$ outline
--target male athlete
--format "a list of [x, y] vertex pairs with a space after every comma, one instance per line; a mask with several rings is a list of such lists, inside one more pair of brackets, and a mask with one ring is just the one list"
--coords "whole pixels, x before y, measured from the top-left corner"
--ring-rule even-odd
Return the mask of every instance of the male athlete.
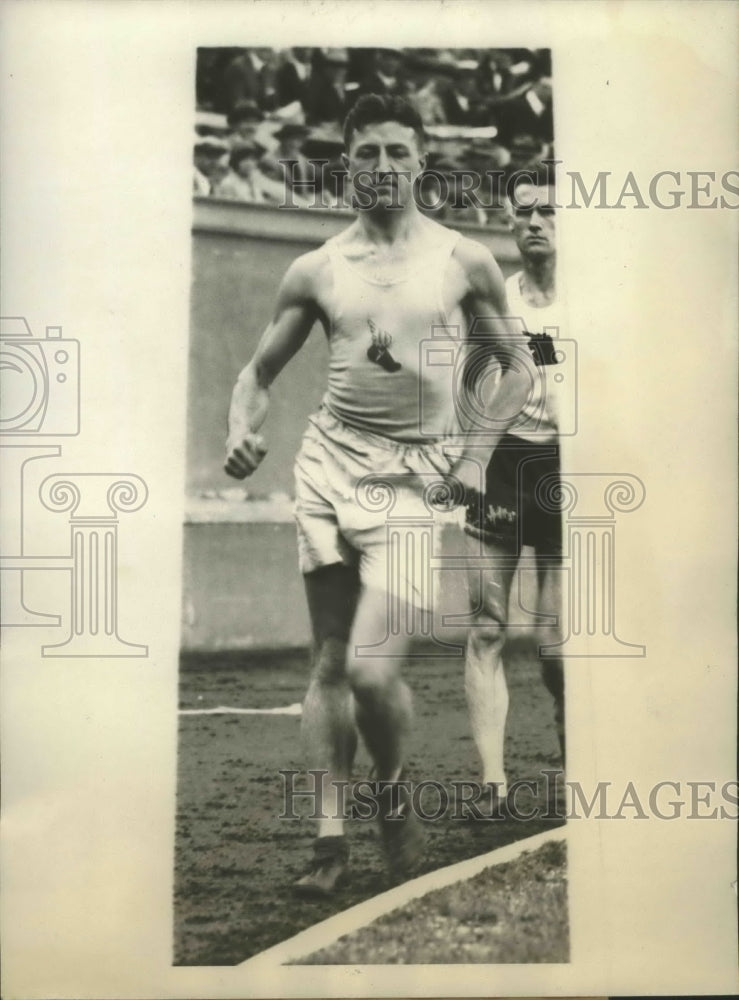
[[[504, 371], [497, 394], [504, 412], [517, 413], [529, 391], [531, 362], [511, 364], [510, 339], [523, 341], [521, 324], [508, 321], [503, 276], [486, 248], [422, 216], [414, 202], [414, 183], [425, 168], [423, 124], [417, 113], [403, 98], [365, 94], [346, 118], [344, 162], [357, 197], [357, 218], [345, 231], [292, 262], [279, 288], [275, 312], [251, 361], [239, 375], [230, 405], [226, 471], [237, 479], [253, 474], [267, 451], [259, 431], [266, 416], [270, 384], [305, 341], [316, 320], [323, 326], [329, 345], [328, 388], [320, 408], [311, 418], [295, 466], [299, 564], [304, 577], [315, 647], [312, 678], [304, 703], [302, 724], [310, 768], [327, 770], [312, 868], [295, 886], [303, 895], [330, 895], [344, 874], [349, 855], [334, 781], [349, 781], [358, 728], [370, 752], [379, 786], [381, 832], [389, 866], [396, 875], [408, 871], [420, 853], [420, 831], [411, 809], [403, 768], [412, 716], [410, 691], [400, 676], [399, 663], [409, 649], [409, 636], [388, 634], [388, 593], [416, 612], [430, 612], [428, 597], [409, 559], [399, 578], [389, 576], [386, 516], [360, 500], [362, 480], [378, 473], [397, 484], [397, 509], [408, 515], [429, 517], [422, 495], [431, 475], [447, 476], [452, 462], [444, 450], [457, 428], [453, 377], [449, 366], [422, 367], [420, 346], [437, 326], [464, 329], [477, 317]], [[424, 427], [420, 417], [420, 397], [424, 400]]]
[[[486, 470], [484, 495], [473, 496], [467, 507], [465, 532], [483, 542], [489, 569], [469, 572], [470, 600], [477, 619], [468, 636], [465, 673], [466, 690], [473, 734], [483, 765], [483, 782], [492, 787], [494, 797], [504, 801], [507, 791], [504, 761], [504, 734], [508, 705], [508, 694], [503, 662], [511, 585], [523, 544], [535, 548], [538, 589], [538, 614], [549, 616], [549, 624], [535, 628], [538, 647], [560, 643], [562, 530], [560, 510], [551, 510], [551, 502], [558, 492], [560, 462], [558, 445], [557, 368], [548, 367], [556, 362], [556, 332], [564, 328], [562, 304], [556, 296], [555, 275], [556, 265], [554, 187], [522, 179], [515, 187], [505, 209], [521, 256], [522, 269], [506, 280], [507, 303], [512, 315], [523, 319], [536, 363], [547, 374], [495, 449]], [[555, 716], [562, 753], [564, 759], [564, 691], [562, 659], [542, 652], [543, 681], [555, 699]]]

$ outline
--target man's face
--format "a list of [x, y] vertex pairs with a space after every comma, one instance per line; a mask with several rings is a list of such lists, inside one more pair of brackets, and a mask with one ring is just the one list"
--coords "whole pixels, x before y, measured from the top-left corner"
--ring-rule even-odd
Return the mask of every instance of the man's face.
[[235, 130], [236, 133], [240, 138], [245, 140], [254, 138], [259, 125], [259, 121], [248, 120], [244, 120], [239, 122]]
[[521, 255], [530, 258], [541, 258], [554, 255], [556, 251], [555, 236], [555, 204], [553, 187], [545, 185], [538, 186], [519, 184], [513, 193], [509, 207], [511, 228]]
[[334, 85], [342, 85], [346, 80], [348, 68], [346, 64], [337, 62], [328, 62], [326, 65], [326, 71], [329, 81]]
[[380, 52], [378, 59], [378, 68], [381, 73], [391, 78], [397, 76], [401, 61], [399, 54], [391, 52]]
[[[404, 207], [412, 201], [414, 183], [424, 170], [426, 158], [419, 148], [419, 141], [413, 129], [393, 120], [369, 125], [354, 132], [351, 139], [348, 154], [342, 157], [352, 183], [356, 178], [363, 192], [370, 192], [374, 208]], [[367, 200], [367, 194], [361, 194], [362, 201]]]
[[223, 154], [214, 158], [209, 176], [212, 181], [216, 183], [223, 179], [227, 175], [229, 168], [229, 158], [227, 153], [223, 153]]
[[204, 176], [208, 176], [208, 170], [210, 163], [210, 157], [206, 155], [203, 151], [195, 149], [194, 152], [194, 165]]
[[287, 136], [280, 139], [280, 153], [286, 157], [297, 157], [301, 151], [304, 141], [303, 136]]
[[511, 166], [518, 169], [524, 168], [527, 164], [535, 162], [542, 153], [542, 144], [532, 136], [524, 135], [520, 135], [513, 138], [510, 150], [511, 160]]
[[470, 72], [462, 72], [456, 80], [456, 87], [457, 91], [467, 97], [471, 97], [475, 94], [476, 86], [475, 76]]
[[256, 156], [243, 156], [238, 162], [236, 166], [236, 173], [243, 178], [248, 178], [253, 174], [257, 164]]
[[206, 177], [212, 178], [216, 170], [218, 159], [221, 154], [218, 150], [211, 147], [202, 147], [194, 151], [194, 163], [198, 170]]

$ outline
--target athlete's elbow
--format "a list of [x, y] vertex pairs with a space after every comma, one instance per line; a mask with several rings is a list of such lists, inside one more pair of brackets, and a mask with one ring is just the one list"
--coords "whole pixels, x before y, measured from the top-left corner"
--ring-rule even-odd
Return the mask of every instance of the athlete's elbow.
[[273, 379], [268, 367], [263, 360], [255, 357], [243, 368], [238, 377], [238, 384], [245, 389], [252, 391], [268, 388]]
[[253, 363], [253, 377], [256, 388], [260, 390], [267, 391], [279, 373], [282, 366], [278, 364], [273, 364], [266, 358], [256, 358]]

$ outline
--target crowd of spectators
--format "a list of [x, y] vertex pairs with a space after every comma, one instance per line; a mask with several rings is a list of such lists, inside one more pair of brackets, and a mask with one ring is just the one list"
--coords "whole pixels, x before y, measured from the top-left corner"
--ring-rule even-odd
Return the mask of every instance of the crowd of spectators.
[[[260, 203], [292, 203], [303, 207], [348, 208], [340, 155], [343, 149], [341, 126], [349, 109], [362, 93], [402, 95], [417, 108], [428, 134], [428, 165], [431, 171], [422, 182], [422, 203], [436, 219], [485, 225], [491, 220], [508, 176], [521, 169], [543, 171], [542, 162], [554, 158], [550, 50], [510, 49], [465, 50], [369, 48], [294, 48], [281, 50], [259, 48], [199, 48], [196, 79], [195, 194]], [[473, 171], [486, 179], [478, 194], [482, 207], [467, 196], [459, 182], [460, 171]]]

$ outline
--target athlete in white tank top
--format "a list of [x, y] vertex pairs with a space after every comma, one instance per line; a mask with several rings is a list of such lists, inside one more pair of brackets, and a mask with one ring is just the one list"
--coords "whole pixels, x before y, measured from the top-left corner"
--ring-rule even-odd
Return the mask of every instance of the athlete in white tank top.
[[[443, 300], [444, 278], [460, 234], [440, 228], [430, 232], [437, 240], [415, 255], [408, 272], [392, 272], [384, 279], [372, 276], [344, 256], [342, 236], [332, 238], [325, 245], [332, 264], [333, 286], [327, 305], [329, 348], [330, 352], [328, 387], [323, 404], [345, 424], [399, 441], [412, 442], [446, 437], [456, 429], [453, 365], [428, 365], [422, 345], [434, 334], [434, 348], [460, 349], [460, 340], [439, 334], [449, 324]], [[424, 411], [423, 432], [420, 425], [419, 408], [422, 395]]]
[[[474, 739], [483, 765], [483, 779], [494, 791], [494, 797], [506, 798], [507, 786], [504, 755], [506, 722], [509, 700], [503, 660], [509, 621], [513, 575], [508, 549], [499, 547], [493, 538], [484, 543], [491, 564], [484, 577], [474, 565], [469, 575], [470, 595], [476, 626], [470, 629], [465, 670], [465, 679]], [[556, 257], [554, 191], [549, 185], [517, 185], [509, 207], [509, 219], [524, 268], [506, 280], [506, 296], [511, 316], [520, 316], [529, 335], [550, 334], [555, 345], [566, 329], [566, 306], [555, 285]], [[562, 391], [565, 384], [559, 362], [536, 369], [544, 378], [522, 409], [525, 421], [517, 420], [508, 433], [513, 438], [525, 439], [520, 450], [511, 448], [508, 453], [537, 455], [537, 444], [546, 455], [555, 455], [559, 428], [572, 416], [567, 409], [574, 404]], [[560, 556], [553, 546], [547, 550], [543, 538], [535, 553], [538, 584], [537, 611], [542, 620], [537, 626], [537, 644], [551, 650], [561, 644], [562, 606]], [[562, 660], [551, 654], [542, 660], [544, 682], [555, 699], [555, 720], [564, 759], [564, 685]], [[535, 488], [525, 481], [525, 468], [518, 468], [512, 474], [517, 532], [522, 532], [521, 518], [537, 501]], [[485, 501], [495, 503], [496, 484], [501, 484], [503, 463], [494, 466], [495, 474], [488, 479]], [[553, 476], [558, 460], [552, 457], [546, 475]]]
[[[267, 449], [259, 432], [268, 411], [270, 384], [320, 321], [329, 339], [330, 361], [326, 409], [352, 430], [360, 450], [372, 435], [386, 439], [389, 450], [422, 450], [415, 442], [444, 438], [454, 421], [455, 355], [472, 324], [505, 369], [495, 397], [503, 433], [527, 394], [534, 363], [511, 366], [509, 344], [522, 330], [510, 320], [502, 273], [486, 248], [422, 217], [413, 198], [413, 186], [425, 167], [422, 122], [412, 107], [399, 99], [364, 95], [348, 116], [346, 163], [350, 183], [365, 196], [356, 221], [338, 237], [295, 261], [280, 285], [274, 315], [252, 359], [238, 377], [230, 405], [226, 471], [239, 480], [254, 473]], [[411, 695], [398, 670], [412, 640], [408, 627], [388, 633], [388, 596], [393, 585], [386, 571], [380, 585], [363, 568], [384, 560], [388, 567], [390, 546], [384, 512], [378, 510], [376, 530], [356, 530], [354, 511], [357, 481], [324, 482], [327, 451], [316, 447], [316, 478], [304, 484], [301, 517], [310, 524], [315, 551], [333, 553], [304, 574], [315, 647], [313, 678], [304, 706], [302, 725], [311, 766], [324, 775], [320, 784], [324, 817], [320, 821], [311, 870], [295, 885], [298, 893], [331, 894], [344, 872], [348, 855], [342, 817], [337, 812], [337, 788], [348, 784], [358, 725], [381, 782], [399, 782], [404, 773], [412, 717]], [[419, 831], [406, 791], [396, 807], [381, 803], [381, 833], [389, 865], [397, 873], [408, 871], [419, 853]], [[478, 457], [465, 455], [454, 474], [480, 482]], [[400, 600], [413, 631], [422, 621], [407, 588]], [[437, 327], [447, 324], [460, 337], [448, 352]], [[423, 341], [434, 338], [437, 363], [424, 364]], [[357, 560], [344, 562], [339, 553], [349, 537]], [[421, 490], [417, 475], [411, 469], [404, 488]], [[345, 443], [341, 470], [351, 466], [350, 445]]]
[[[544, 443], [555, 440], [557, 436], [559, 408], [558, 393], [559, 383], [554, 376], [558, 374], [555, 366], [545, 366], [543, 380], [538, 383], [530, 398], [522, 408], [521, 419], [517, 420], [510, 433], [519, 438]], [[547, 334], [556, 340], [561, 335], [564, 326], [563, 311], [560, 301], [556, 299], [546, 305], [538, 306], [532, 305], [524, 299], [522, 290], [523, 270], [510, 275], [505, 284], [507, 299], [511, 315], [522, 319], [527, 334], [536, 335]]]

